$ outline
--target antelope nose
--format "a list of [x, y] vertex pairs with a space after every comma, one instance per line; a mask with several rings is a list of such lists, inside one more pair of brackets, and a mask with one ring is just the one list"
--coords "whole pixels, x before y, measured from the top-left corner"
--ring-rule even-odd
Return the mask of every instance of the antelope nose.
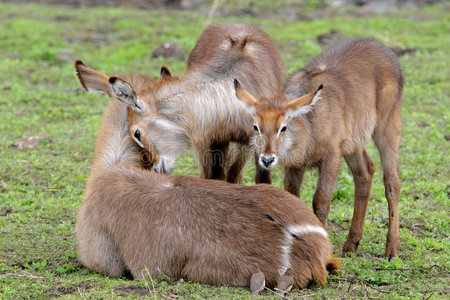
[[261, 160], [266, 167], [268, 167], [272, 164], [275, 159], [273, 156], [267, 157], [269, 156], [261, 156]]
[[155, 166], [153, 166], [153, 170], [157, 172], [158, 173], [166, 174], [168, 173], [164, 162], [162, 159], [159, 164]]

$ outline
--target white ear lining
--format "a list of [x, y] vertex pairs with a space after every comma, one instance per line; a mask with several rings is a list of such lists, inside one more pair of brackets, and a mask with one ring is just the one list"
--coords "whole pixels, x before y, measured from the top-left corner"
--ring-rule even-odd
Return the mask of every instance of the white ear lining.
[[135, 111], [137, 112], [141, 112], [145, 109], [145, 105], [143, 101], [138, 97], [135, 98], [134, 92], [132, 87], [130, 86], [125, 82], [117, 78], [111, 85], [114, 94], [112, 95], [116, 98], [122, 101]]
[[321, 96], [320, 96], [322, 92], [322, 88], [319, 90], [318, 90], [312, 101], [312, 104], [311, 102], [310, 106], [314, 106], [321, 98], [322, 100]]
[[161, 118], [158, 118], [153, 120], [153, 122], [158, 126], [164, 129], [167, 129], [171, 131], [181, 131], [186, 132], [184, 131], [186, 130], [179, 126], [175, 123], [169, 120]]
[[320, 89], [315, 95], [313, 99], [309, 105], [303, 106], [302, 106], [299, 108], [298, 109], [289, 111], [287, 114], [288, 119], [298, 116], [302, 114], [306, 114], [310, 112], [314, 109], [314, 107], [318, 102], [318, 101], [322, 99], [320, 95], [321, 95], [322, 89]]
[[255, 106], [251, 105], [251, 106], [246, 104], [246, 103], [238, 99], [237, 100], [242, 108], [248, 113], [248, 114], [253, 115], [256, 113], [256, 109]]
[[88, 90], [88, 92], [92, 92], [106, 94], [106, 95], [108, 94], [104, 91], [100, 90], [90, 87], [86, 90]]
[[138, 97], [137, 96], [136, 103], [131, 108], [137, 112], [141, 112], [145, 110], [146, 107], [143, 101]]

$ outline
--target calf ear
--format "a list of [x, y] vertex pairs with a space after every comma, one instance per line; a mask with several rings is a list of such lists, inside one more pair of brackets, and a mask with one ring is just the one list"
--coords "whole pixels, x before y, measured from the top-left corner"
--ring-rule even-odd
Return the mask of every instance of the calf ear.
[[136, 94], [133, 88], [126, 82], [118, 77], [112, 76], [114, 77], [110, 77], [108, 81], [111, 88], [111, 97], [114, 97], [121, 101], [137, 112], [141, 112], [146, 108], [143, 102]]
[[131, 86], [123, 80], [117, 77], [110, 77], [87, 66], [80, 60], [75, 61], [75, 71], [80, 82], [87, 91], [94, 92], [99, 92], [107, 94], [108, 96], [116, 98], [129, 106], [134, 110], [138, 112], [143, 111], [145, 107], [143, 102], [137, 97], [135, 92]]
[[172, 77], [171, 74], [171, 73], [167, 67], [166, 66], [162, 66], [160, 72], [161, 79], [162, 78], [168, 78]]
[[84, 64], [80, 59], [75, 62], [75, 71], [78, 78], [80, 82], [85, 89], [90, 92], [99, 92], [104, 93], [111, 96], [111, 89], [108, 81], [109, 77], [108, 76], [93, 69]]
[[234, 79], [234, 83], [235, 91], [237, 99], [244, 103], [246, 107], [252, 110], [254, 109], [257, 104], [258, 106], [258, 101], [247, 91], [242, 87], [237, 79]]
[[297, 116], [301, 114], [305, 114], [313, 110], [314, 107], [321, 98], [321, 94], [323, 87], [321, 84], [317, 91], [313, 93], [307, 94], [289, 102], [285, 105], [285, 109], [287, 110], [287, 114], [289, 118], [291, 118]]

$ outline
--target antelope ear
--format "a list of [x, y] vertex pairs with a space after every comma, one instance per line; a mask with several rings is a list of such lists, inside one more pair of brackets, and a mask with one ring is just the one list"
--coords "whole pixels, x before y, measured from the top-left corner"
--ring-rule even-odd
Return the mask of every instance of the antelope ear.
[[85, 89], [90, 92], [99, 92], [104, 93], [111, 96], [111, 90], [110, 86], [108, 82], [108, 76], [93, 69], [84, 64], [80, 59], [75, 62], [75, 71], [78, 78], [80, 82]]
[[171, 73], [167, 67], [166, 66], [162, 66], [160, 72], [161, 78], [168, 78], [172, 77], [171, 74]]
[[111, 88], [111, 97], [114, 97], [121, 101], [137, 112], [141, 112], [146, 108], [142, 100], [138, 98], [134, 90], [128, 83], [121, 79], [117, 77], [113, 76], [114, 77], [110, 77], [108, 81]]
[[321, 98], [320, 96], [324, 85], [320, 85], [320, 86], [316, 92], [308, 94], [296, 99], [289, 102], [285, 105], [285, 109], [287, 110], [287, 114], [289, 118], [290, 118], [303, 114], [307, 113], [313, 110], [314, 107]]
[[237, 99], [244, 103], [245, 103], [248, 108], [253, 109], [258, 103], [258, 101], [248, 92], [243, 88], [242, 87], [237, 79], [234, 79], [234, 83], [235, 91]]

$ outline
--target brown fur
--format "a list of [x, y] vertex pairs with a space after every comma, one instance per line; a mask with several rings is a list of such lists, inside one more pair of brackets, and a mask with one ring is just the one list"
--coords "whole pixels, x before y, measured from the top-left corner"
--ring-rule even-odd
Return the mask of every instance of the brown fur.
[[[243, 186], [218, 181], [178, 176], [171, 176], [148, 171], [136, 166], [136, 146], [128, 132], [129, 125], [126, 117], [125, 106], [118, 102], [111, 102], [104, 114], [95, 153], [95, 159], [86, 185], [85, 196], [76, 224], [79, 258], [86, 267], [109, 276], [120, 276], [129, 271], [134, 278], [140, 279], [162, 275], [174, 280], [182, 278], [189, 281], [215, 285], [248, 286], [255, 262], [259, 264], [266, 277], [267, 286], [274, 288], [279, 277], [285, 270], [283, 254], [285, 252], [294, 273], [295, 287], [302, 288], [313, 282], [322, 285], [326, 283], [327, 267], [330, 272], [339, 267], [331, 254], [332, 246], [327, 236], [313, 231], [303, 232], [292, 229], [296, 236], [289, 235], [287, 229], [294, 225], [304, 230], [308, 225], [319, 231], [324, 227], [311, 210], [297, 198], [284, 191], [269, 185]], [[290, 251], [284, 251], [282, 247], [290, 240]], [[115, 157], [114, 163], [110, 159], [111, 155]]]
[[[189, 56], [187, 74], [201, 74], [203, 78], [210, 78], [216, 80], [227, 78], [233, 79], [237, 78], [255, 95], [265, 95], [269, 92], [280, 92], [286, 76], [285, 68], [279, 53], [269, 36], [257, 27], [245, 24], [213, 24], [204, 30]], [[211, 148], [196, 150], [198, 156], [206, 151], [211, 152], [216, 159], [208, 160], [201, 164], [201, 177], [213, 179], [225, 179], [230, 182], [236, 183], [241, 181], [243, 168], [247, 159], [246, 146], [249, 133], [241, 128], [233, 130], [238, 136], [220, 137], [221, 142], [214, 141], [215, 138], [211, 136], [211, 141], [201, 148]], [[262, 168], [256, 163], [256, 183], [271, 183], [270, 172]], [[234, 145], [227, 159], [227, 146], [230, 140], [240, 143], [242, 145]], [[222, 132], [228, 128], [227, 124], [217, 124], [213, 126]], [[223, 161], [228, 161], [226, 175], [224, 166]]]
[[[271, 92], [279, 92], [285, 77], [285, 72], [281, 57], [269, 37], [259, 29], [251, 25], [239, 24], [216, 24], [207, 28], [202, 34], [188, 59], [188, 68], [185, 74], [179, 78], [171, 76], [167, 69], [161, 69], [161, 80], [156, 84], [151, 84], [151, 89], [140, 92], [141, 86], [136, 87], [125, 78], [121, 77], [130, 88], [130, 98], [140, 98], [147, 107], [143, 110], [129, 109], [131, 135], [138, 129], [141, 133], [143, 146], [149, 153], [156, 171], [170, 174], [177, 158], [190, 140], [193, 146], [200, 165], [200, 177], [212, 179], [225, 179], [230, 182], [240, 182], [244, 165], [250, 153], [248, 145], [252, 131], [247, 130], [252, 119], [242, 113], [242, 107], [234, 96], [232, 80], [237, 77], [246, 89], [259, 96]], [[90, 83], [98, 90], [98, 81], [107, 83], [111, 78], [90, 68], [90, 72], [78, 72], [80, 81], [87, 90]], [[270, 172], [257, 166], [256, 182], [270, 182]], [[232, 141], [237, 143], [228, 155], [228, 145]], [[111, 96], [110, 87], [101, 85], [104, 92]]]
[[279, 53], [274, 44], [268, 35], [258, 28], [247, 24], [213, 24], [203, 31], [188, 59], [188, 72], [199, 72], [207, 76], [211, 76], [216, 78], [231, 77], [236, 78], [250, 91], [255, 95], [260, 96], [267, 95], [268, 90], [273, 93], [280, 92], [284, 82], [286, 74], [284, 66]]
[[[161, 78], [156, 81], [144, 75], [138, 74], [122, 74], [113, 76], [109, 76], [99, 72], [86, 65], [78, 59], [75, 63], [75, 68], [76, 74], [80, 82], [86, 90], [91, 91], [102, 92], [115, 99], [122, 101], [116, 97], [108, 80], [113, 77], [118, 77], [133, 87], [135, 93], [149, 102], [151, 101], [151, 91], [160, 86], [165, 82], [176, 80], [170, 73], [166, 67], [161, 67]], [[159, 159], [159, 152], [153, 150], [153, 146], [143, 133], [142, 142], [144, 147], [140, 147], [136, 144], [137, 151], [140, 153], [139, 158], [139, 165], [144, 166], [148, 168], [154, 165]], [[132, 136], [137, 128], [143, 130], [145, 119], [143, 113], [137, 113], [131, 108], [118, 103], [119, 106], [123, 106], [123, 110], [116, 110], [122, 112], [126, 112], [125, 115], [118, 115], [117, 118], [119, 121], [123, 117], [128, 118], [128, 122], [129, 126], [128, 130]], [[116, 127], [113, 123], [110, 129], [102, 127], [101, 132], [108, 133], [107, 138], [116, 134]], [[101, 135], [96, 145], [101, 145]]]
[[[284, 93], [270, 102], [262, 100], [255, 105], [256, 109], [254, 116], [255, 123], [259, 124], [261, 135], [253, 142], [262, 146], [257, 147], [262, 159], [267, 161], [273, 154], [285, 168], [285, 189], [298, 197], [305, 168], [319, 166], [319, 179], [313, 202], [314, 211], [320, 220], [325, 224], [329, 212], [330, 202], [335, 185], [341, 158], [344, 157], [353, 175], [355, 184], [355, 204], [353, 218], [348, 238], [344, 246], [344, 252], [355, 252], [362, 237], [363, 226], [374, 172], [374, 166], [366, 150], [366, 144], [372, 136], [380, 153], [384, 174], [384, 181], [389, 208], [389, 226], [385, 256], [397, 257], [400, 243], [399, 236], [398, 203], [400, 192], [400, 183], [398, 163], [398, 151], [401, 129], [401, 120], [400, 113], [403, 79], [400, 64], [393, 53], [375, 40], [367, 39], [352, 39], [332, 47], [314, 60], [310, 65], [293, 75], [285, 88]], [[320, 100], [313, 102], [319, 92], [318, 87], [323, 84]], [[283, 123], [288, 127], [284, 132], [279, 131]], [[245, 104], [253, 100], [244, 99]]]

